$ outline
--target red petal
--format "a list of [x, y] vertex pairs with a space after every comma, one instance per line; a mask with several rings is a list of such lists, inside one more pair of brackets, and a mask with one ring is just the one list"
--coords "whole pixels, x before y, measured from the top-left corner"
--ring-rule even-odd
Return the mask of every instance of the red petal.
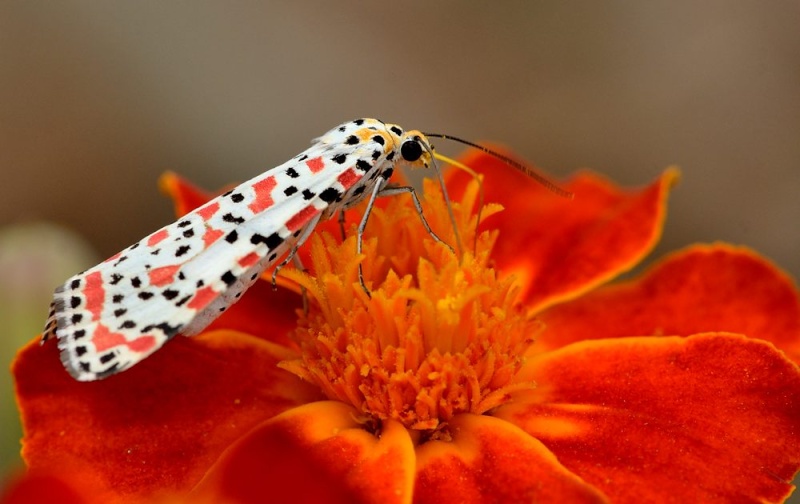
[[159, 184], [161, 190], [173, 200], [176, 215], [180, 217], [200, 206], [212, 199], [217, 195], [199, 188], [173, 172], [166, 172], [160, 177]]
[[384, 424], [378, 437], [364, 430], [364, 425], [357, 422], [358, 412], [351, 407], [339, 402], [326, 401], [309, 404], [290, 410], [259, 427], [228, 450], [197, 488], [194, 495], [201, 499], [215, 496], [217, 500], [230, 499], [238, 503], [287, 502], [401, 503], [409, 501], [413, 487], [414, 461], [413, 445], [406, 429], [396, 422], [390, 421]]
[[453, 435], [453, 442], [431, 441], [417, 448], [418, 473], [414, 497], [415, 503], [459, 504], [492, 502], [522, 502], [589, 503], [608, 502], [603, 494], [564, 467], [543, 444], [508, 422], [485, 416], [465, 414], [453, 418], [449, 428]]
[[[485, 175], [485, 202], [500, 202], [506, 210], [487, 220], [501, 231], [493, 256], [502, 272], [515, 274], [522, 289], [523, 300], [533, 311], [579, 296], [636, 265], [653, 247], [661, 235], [669, 189], [676, 183], [678, 176], [676, 169], [667, 170], [656, 182], [641, 190], [623, 190], [597, 175], [581, 172], [561, 186], [575, 194], [572, 200], [555, 195], [528, 177], [489, 155], [474, 151], [461, 160], [464, 164]], [[470, 177], [461, 171], [451, 174], [448, 184], [456, 200]]]
[[538, 382], [540, 388], [497, 409], [495, 416], [508, 420], [543, 442], [567, 468], [604, 492], [614, 502], [776, 502], [786, 497], [793, 488], [790, 482], [800, 466], [800, 369], [768, 343], [742, 336], [718, 333], [686, 337], [634, 338], [580, 342], [528, 361], [523, 377]]
[[205, 332], [216, 330], [229, 330], [241, 332], [254, 336], [291, 348], [295, 348], [295, 343], [290, 340], [287, 335], [296, 328], [298, 319], [297, 310], [302, 308], [301, 297], [293, 292], [283, 288], [276, 290], [272, 288], [271, 282], [264, 280], [257, 280], [242, 297], [217, 319], [209, 325]]
[[538, 315], [547, 327], [535, 345], [534, 352], [548, 351], [579, 340], [648, 335], [688, 335], [710, 331], [729, 331], [770, 341], [800, 362], [800, 295], [791, 278], [767, 260], [748, 249], [722, 244], [694, 246], [673, 254], [637, 279], [603, 287], [574, 301], [553, 307]]
[[214, 332], [191, 338], [176, 337], [155, 354], [131, 369], [102, 381], [86, 383], [76, 382], [62, 369], [56, 345], [50, 342], [41, 347], [36, 340], [21, 350], [13, 367], [25, 434], [22, 453], [31, 471], [51, 471], [81, 482], [81, 487], [107, 502], [118, 502], [133, 498], [147, 499], [157, 492], [181, 492], [193, 487], [226, 447], [260, 422], [292, 407], [318, 398], [318, 392], [292, 375], [275, 367], [278, 361], [293, 357], [293, 353], [279, 346], [238, 333]]
[[91, 502], [86, 496], [82, 495], [65, 480], [51, 475], [41, 474], [28, 474], [12, 482], [8, 486], [1, 484], [0, 504], [30, 504], [47, 503], [70, 504], [87, 504]]

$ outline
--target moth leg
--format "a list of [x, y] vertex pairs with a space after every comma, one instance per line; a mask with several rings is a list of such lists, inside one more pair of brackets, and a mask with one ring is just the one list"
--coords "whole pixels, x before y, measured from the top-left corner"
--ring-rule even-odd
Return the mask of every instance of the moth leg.
[[[308, 308], [309, 306], [307, 294], [307, 289], [301, 285], [301, 292], [303, 312], [306, 316], [308, 313]], [[292, 261], [296, 269], [300, 271], [305, 272], [306, 270], [301, 260], [299, 255], [295, 253], [292, 256]], [[294, 250], [296, 251], [296, 247]]]
[[280, 270], [290, 262], [296, 254], [298, 246], [294, 245], [291, 248], [285, 259], [280, 263], [276, 266], [272, 273], [271, 280], [273, 291], [277, 291], [277, 276]]
[[[373, 207], [375, 200], [384, 187], [386, 183], [384, 179], [380, 179], [373, 189], [371, 193], [364, 213], [357, 229], [357, 254], [361, 256], [362, 250], [363, 234]], [[368, 297], [371, 298], [371, 294], [364, 281], [362, 263], [359, 261], [358, 270], [358, 274], [360, 285]]]
[[426, 231], [436, 242], [442, 243], [445, 245], [455, 254], [455, 251], [452, 246], [441, 239], [435, 234], [424, 216], [420, 201], [414, 188], [410, 186], [395, 186], [391, 185], [384, 188], [378, 192], [377, 196], [381, 197], [386, 196], [395, 196], [404, 193], [408, 193], [411, 195], [415, 208]]
[[[272, 284], [273, 290], [277, 290], [277, 276], [279, 271], [291, 261], [301, 271], [306, 271], [297, 253], [300, 246], [302, 246], [309, 237], [321, 219], [322, 213], [320, 212], [312, 218], [310, 222], [306, 224], [298, 238], [291, 248], [285, 259], [274, 268], [272, 275]], [[304, 313], [308, 312], [308, 303], [306, 289], [301, 286], [301, 292], [303, 300], [303, 305]]]
[[342, 241], [346, 240], [345, 227], [345, 215], [344, 208], [339, 211], [338, 218], [338, 223], [341, 235]]

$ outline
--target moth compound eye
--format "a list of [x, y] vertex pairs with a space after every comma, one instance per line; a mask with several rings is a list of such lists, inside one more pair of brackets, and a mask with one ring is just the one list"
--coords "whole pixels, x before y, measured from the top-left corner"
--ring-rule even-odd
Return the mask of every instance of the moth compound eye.
[[422, 148], [418, 140], [408, 140], [402, 144], [401, 149], [401, 154], [404, 160], [411, 162], [418, 160], [422, 154]]

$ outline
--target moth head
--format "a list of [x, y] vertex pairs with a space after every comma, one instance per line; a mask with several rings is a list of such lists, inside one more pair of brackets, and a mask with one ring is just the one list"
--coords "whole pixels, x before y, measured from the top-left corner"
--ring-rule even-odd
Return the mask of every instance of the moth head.
[[432, 162], [433, 150], [427, 138], [419, 131], [414, 130], [405, 133], [400, 140], [400, 146], [399, 153], [402, 161], [414, 168], [429, 168]]

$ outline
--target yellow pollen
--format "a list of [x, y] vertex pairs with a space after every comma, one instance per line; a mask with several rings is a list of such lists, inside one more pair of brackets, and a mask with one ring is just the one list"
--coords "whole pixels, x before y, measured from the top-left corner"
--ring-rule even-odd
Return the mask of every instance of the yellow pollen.
[[[384, 208], [375, 208], [364, 236], [364, 254], [356, 257], [355, 230], [351, 228], [348, 239], [341, 243], [327, 232], [316, 233], [311, 239], [311, 260], [307, 274], [291, 269], [285, 275], [305, 288], [312, 303], [307, 314], [300, 313], [299, 324], [292, 336], [302, 352], [298, 359], [282, 362], [279, 366], [316, 385], [330, 398], [351, 404], [368, 420], [396, 419], [412, 430], [436, 431], [458, 413], [484, 414], [508, 400], [513, 391], [533, 388], [535, 384], [516, 380], [525, 353], [542, 327], [514, 302], [516, 295], [512, 278], [501, 279], [489, 265], [491, 250], [497, 237], [496, 230], [482, 231], [475, 240], [478, 183], [472, 182], [453, 209], [465, 251], [460, 258], [425, 232], [409, 197], [391, 197]], [[433, 230], [448, 243], [455, 243], [452, 225], [438, 185], [426, 180], [424, 213]], [[372, 296], [367, 296], [358, 281], [358, 262], [363, 264], [364, 278]], [[500, 211], [499, 205], [487, 205], [482, 212], [482, 220]]]

